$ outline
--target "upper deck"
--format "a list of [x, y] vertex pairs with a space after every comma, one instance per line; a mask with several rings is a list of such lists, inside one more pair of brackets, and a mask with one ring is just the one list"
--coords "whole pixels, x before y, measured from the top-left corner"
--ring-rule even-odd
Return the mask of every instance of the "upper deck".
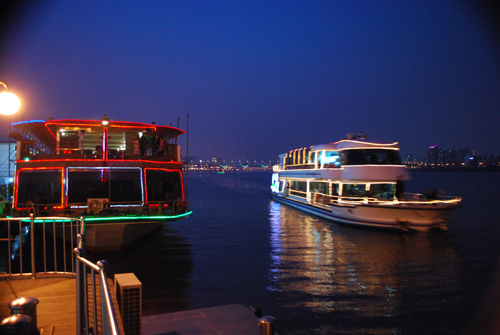
[[16, 160], [20, 163], [30, 161], [36, 161], [40, 163], [48, 163], [54, 160], [86, 161], [89, 165], [92, 161], [125, 160], [146, 160], [160, 162], [181, 162], [180, 151], [175, 139], [185, 132], [177, 128], [144, 123], [117, 121], [110, 121], [105, 115], [99, 120], [44, 120], [23, 121], [12, 124], [18, 132], [11, 134], [17, 141]]
[[369, 141], [365, 138], [359, 139], [348, 138], [337, 142], [322, 144], [296, 149], [279, 155], [279, 164], [274, 167], [274, 171], [281, 171], [283, 176], [302, 178], [360, 180], [376, 180], [409, 179], [409, 176], [398, 154], [399, 147], [397, 142], [389, 142]]

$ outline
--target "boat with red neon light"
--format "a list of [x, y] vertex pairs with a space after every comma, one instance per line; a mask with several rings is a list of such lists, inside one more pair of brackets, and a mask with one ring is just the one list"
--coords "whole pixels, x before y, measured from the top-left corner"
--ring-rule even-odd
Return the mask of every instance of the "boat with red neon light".
[[152, 124], [109, 120], [105, 114], [100, 120], [38, 120], [17, 122], [11, 125], [17, 130], [16, 171], [15, 175], [12, 216], [25, 216], [32, 213], [38, 216], [85, 217], [86, 226], [85, 239], [86, 248], [93, 251], [118, 250], [168, 221], [182, 219], [191, 214], [185, 192], [180, 148], [176, 138], [186, 132], [177, 128]]
[[272, 199], [326, 219], [345, 224], [368, 227], [426, 231], [436, 228], [445, 230], [453, 211], [461, 205], [461, 197], [439, 195], [434, 192], [427, 192], [423, 194], [404, 193], [404, 182], [410, 179], [408, 171], [401, 161], [398, 154], [398, 142], [388, 142], [368, 141], [366, 136], [361, 133], [357, 140], [351, 133], [343, 140], [337, 142], [317, 145], [292, 150], [279, 156], [279, 163], [273, 167], [271, 191]]

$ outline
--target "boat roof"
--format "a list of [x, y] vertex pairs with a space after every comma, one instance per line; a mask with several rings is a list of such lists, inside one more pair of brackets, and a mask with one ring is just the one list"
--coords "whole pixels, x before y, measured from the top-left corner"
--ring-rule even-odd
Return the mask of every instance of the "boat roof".
[[[312, 151], [329, 150], [334, 151], [338, 150], [355, 149], [371, 149], [382, 148], [386, 149], [399, 150], [399, 143], [397, 142], [377, 141], [361, 139], [345, 139], [340, 141], [322, 144], [313, 145], [308, 148]], [[285, 157], [289, 152], [279, 155], [279, 157]], [[298, 149], [304, 149], [303, 147]]]
[[315, 145], [311, 146], [311, 150], [333, 150], [354, 149], [358, 149], [367, 148], [372, 149], [376, 148], [395, 149], [399, 149], [398, 142], [371, 141], [358, 139], [354, 140], [349, 140], [345, 139], [343, 140], [331, 143]]
[[[15, 134], [11, 136], [19, 140], [23, 138], [30, 139], [36, 139], [45, 143], [53, 143], [56, 138], [56, 133], [61, 130], [72, 131], [98, 132], [102, 130], [104, 120], [87, 120], [64, 119], [60, 120], [36, 120], [16, 122], [12, 124], [17, 130], [21, 136]], [[173, 139], [186, 132], [174, 127], [134, 122], [106, 120], [109, 133], [123, 132], [134, 133], [145, 132], [157, 134], [167, 139]]]

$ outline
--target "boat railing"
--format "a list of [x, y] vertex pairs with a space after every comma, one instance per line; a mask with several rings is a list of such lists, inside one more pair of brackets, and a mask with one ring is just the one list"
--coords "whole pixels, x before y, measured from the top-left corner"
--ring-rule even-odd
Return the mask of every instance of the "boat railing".
[[431, 195], [412, 193], [403, 193], [398, 200], [400, 203], [419, 204], [428, 204], [428, 205], [460, 203], [462, 199], [461, 197], [454, 196], [440, 195], [442, 194]]
[[[96, 141], [72, 142], [65, 141], [45, 143], [42, 147], [37, 141], [21, 141], [21, 150], [18, 151], [16, 159], [21, 160], [48, 159], [86, 159], [90, 160], [94, 159], [98, 160], [103, 158], [102, 140]], [[108, 141], [107, 159], [145, 159], [143, 158], [167, 161], [178, 161], [178, 145], [170, 143], [164, 143], [164, 151], [153, 150], [151, 144], [147, 144], [142, 152], [139, 148], [135, 149], [133, 144], [129, 143], [125, 149], [122, 141]]]
[[359, 205], [363, 204], [380, 205], [396, 205], [400, 204], [409, 205], [431, 206], [455, 204], [460, 204], [461, 200], [460, 197], [441, 195], [437, 195], [430, 199], [422, 194], [410, 193], [405, 193], [400, 196], [400, 198], [387, 199], [364, 196], [340, 196], [328, 195], [316, 192], [311, 194], [311, 202], [318, 204], [327, 205], [331, 203], [350, 205]]
[[303, 191], [292, 189], [289, 190], [290, 195], [292, 195], [297, 196], [305, 198], [307, 197], [307, 192], [305, 191]]
[[[30, 216], [13, 218], [0, 218], [0, 245], [6, 242], [7, 246], [0, 249], [4, 251], [5, 255], [0, 254], [1, 259], [6, 260], [0, 264], [0, 278], [20, 278], [25, 277], [33, 279], [44, 277], [65, 277], [76, 278], [77, 316], [76, 324], [78, 335], [85, 334], [105, 334], [119, 335], [120, 333], [108, 283], [106, 273], [107, 261], [100, 261], [95, 264], [84, 258], [84, 241], [85, 223], [84, 218], [46, 217], [35, 217], [32, 213]], [[97, 303], [100, 299], [100, 311], [98, 314]], [[97, 296], [97, 286], [101, 290]]]
[[106, 201], [101, 203], [97, 203], [97, 208], [92, 208], [94, 204], [84, 203], [69, 203], [63, 206], [59, 204], [46, 204], [24, 203], [17, 203], [16, 207], [13, 211], [14, 216], [29, 216], [30, 214], [46, 216], [62, 216], [66, 217], [95, 216], [110, 216], [119, 215], [142, 216], [169, 215], [173, 216], [182, 214], [190, 210], [190, 200], [176, 200], [174, 201], [149, 201], [147, 204], [142, 201], [128, 201], [112, 202]]

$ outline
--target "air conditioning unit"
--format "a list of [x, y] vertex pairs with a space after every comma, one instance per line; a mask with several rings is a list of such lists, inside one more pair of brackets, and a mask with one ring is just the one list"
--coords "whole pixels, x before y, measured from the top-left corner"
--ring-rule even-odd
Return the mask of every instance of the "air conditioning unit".
[[93, 211], [93, 212], [97, 213], [103, 209], [108, 207], [109, 205], [109, 198], [88, 198], [88, 200], [87, 202], [89, 211]]
[[133, 273], [123, 273], [121, 274], [115, 274], [114, 278], [116, 293], [116, 297], [122, 320], [125, 335], [140, 335], [142, 332], [142, 284]]

